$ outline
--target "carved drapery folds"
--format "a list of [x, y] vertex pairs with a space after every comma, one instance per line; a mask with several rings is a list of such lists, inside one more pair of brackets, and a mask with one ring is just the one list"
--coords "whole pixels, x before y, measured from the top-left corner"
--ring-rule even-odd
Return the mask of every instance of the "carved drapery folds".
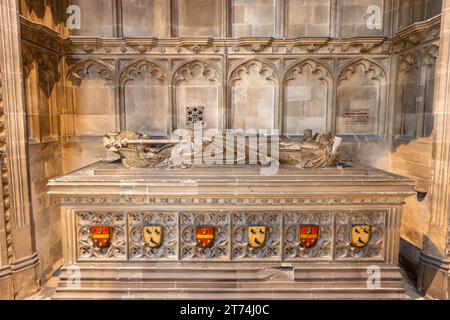
[[179, 67], [174, 73], [172, 83], [173, 91], [173, 108], [172, 112], [173, 120], [173, 129], [178, 128], [187, 129], [192, 128], [192, 121], [189, 121], [189, 112], [195, 108], [203, 110], [203, 126], [206, 128], [212, 128], [223, 129], [223, 114], [221, 77], [219, 71], [211, 63], [198, 60], [194, 60]]
[[311, 129], [315, 132], [323, 132], [331, 127], [332, 108], [333, 86], [333, 79], [332, 74], [326, 66], [311, 59], [308, 59], [290, 67], [286, 74], [284, 84], [284, 92], [283, 132], [287, 135], [302, 135], [305, 129]]
[[127, 130], [138, 131], [148, 133], [167, 134], [170, 128], [169, 93], [168, 77], [162, 66], [147, 60], [139, 60], [126, 65], [120, 77], [121, 117], [121, 127]]
[[279, 82], [279, 78], [275, 70], [268, 64], [259, 60], [251, 60], [238, 66], [231, 74], [230, 79], [231, 109], [230, 122], [231, 128], [240, 129], [280, 129], [279, 118], [279, 91], [278, 86]]
[[338, 78], [337, 93], [337, 110], [336, 129], [338, 135], [355, 135], [384, 136], [385, 132], [385, 123], [384, 121], [386, 109], [386, 77], [382, 67], [373, 61], [365, 59], [361, 59], [346, 66]]

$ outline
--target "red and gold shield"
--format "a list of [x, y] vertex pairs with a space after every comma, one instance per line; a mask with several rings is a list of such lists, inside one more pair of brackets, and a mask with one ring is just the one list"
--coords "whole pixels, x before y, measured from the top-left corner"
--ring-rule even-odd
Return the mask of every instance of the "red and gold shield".
[[300, 227], [299, 235], [300, 245], [305, 248], [308, 249], [312, 248], [317, 245], [319, 237], [319, 235], [320, 227], [316, 225], [304, 225]]
[[205, 226], [207, 227], [197, 227], [196, 230], [196, 239], [197, 245], [198, 247], [206, 249], [206, 248], [210, 248], [214, 245], [215, 235], [214, 236], [215, 231], [215, 227], [209, 226]]
[[97, 247], [101, 249], [109, 247], [111, 243], [111, 227], [107, 226], [95, 226], [91, 227], [91, 235], [94, 246]]

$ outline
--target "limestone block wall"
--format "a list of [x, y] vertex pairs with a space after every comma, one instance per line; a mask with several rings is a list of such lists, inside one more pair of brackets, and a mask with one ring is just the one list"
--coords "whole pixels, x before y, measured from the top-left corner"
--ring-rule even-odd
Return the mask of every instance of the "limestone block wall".
[[[405, 35], [414, 34], [415, 39], [410, 45], [399, 50], [395, 57], [395, 95], [393, 127], [393, 142], [389, 167], [391, 171], [410, 177], [416, 181], [416, 190], [420, 193], [418, 197], [413, 197], [407, 200], [402, 219], [402, 255], [407, 263], [414, 268], [418, 263], [419, 253], [423, 246], [427, 226], [430, 216], [430, 191], [432, 163], [433, 126], [434, 128], [433, 108], [436, 66], [439, 53], [439, 38], [425, 31], [416, 32], [412, 26], [401, 32]], [[428, 22], [428, 26], [439, 25], [439, 21], [432, 21]]]
[[[63, 1], [21, 1], [22, 31], [22, 54], [24, 93], [26, 107], [27, 137], [27, 152], [32, 213], [34, 226], [36, 250], [39, 257], [41, 278], [44, 282], [58, 266], [54, 263], [61, 258], [62, 251], [59, 208], [47, 195], [47, 184], [48, 180], [63, 174], [63, 149], [61, 117], [62, 107], [65, 103], [65, 93], [63, 71], [63, 62], [58, 45], [58, 38], [63, 32], [62, 17]], [[33, 23], [42, 26], [40, 32], [26, 28]]]
[[[21, 0], [22, 50], [26, 90], [30, 184], [32, 189], [33, 215], [36, 226], [36, 240], [44, 276], [52, 269], [52, 263], [60, 257], [59, 213], [46, 195], [46, 180], [108, 157], [102, 145], [102, 136], [108, 132], [128, 129], [165, 136], [175, 129], [189, 127], [189, 113], [202, 118], [206, 128], [278, 129], [285, 134], [298, 138], [307, 127], [319, 132], [327, 130], [344, 137], [343, 158], [404, 174], [417, 179], [419, 191], [428, 192], [431, 147], [429, 142], [432, 126], [433, 77], [439, 36], [439, 1], [357, 0], [149, 0], [43, 1]], [[405, 213], [402, 232], [406, 241], [420, 248], [423, 231], [420, 222], [427, 218], [427, 199], [421, 202], [410, 199]], [[81, 9], [81, 30], [68, 30], [64, 24], [68, 16], [65, 12], [68, 5], [79, 5]]]

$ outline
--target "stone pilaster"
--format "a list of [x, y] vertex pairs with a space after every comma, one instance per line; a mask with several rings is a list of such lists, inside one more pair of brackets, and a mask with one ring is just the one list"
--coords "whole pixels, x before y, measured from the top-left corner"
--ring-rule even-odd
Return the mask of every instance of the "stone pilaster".
[[437, 67], [434, 108], [434, 116], [435, 120], [433, 138], [433, 168], [431, 188], [431, 213], [427, 232], [424, 239], [424, 246], [421, 254], [419, 266], [419, 288], [425, 293], [433, 298], [444, 299], [450, 299], [450, 244], [449, 226], [450, 222], [450, 85], [450, 40], [450, 0], [444, 0], [441, 27], [441, 38], [440, 55]]
[[0, 75], [2, 90], [0, 101], [2, 105], [1, 116], [3, 125], [0, 139], [2, 156], [2, 205], [0, 212], [0, 253], [1, 257], [0, 270], [0, 298], [23, 298], [37, 291], [38, 287], [37, 275], [38, 267], [38, 257], [35, 249], [31, 215], [27, 162], [26, 151], [26, 127], [25, 106], [23, 96], [23, 78], [22, 74], [20, 29], [17, 0], [3, 0], [0, 4]]

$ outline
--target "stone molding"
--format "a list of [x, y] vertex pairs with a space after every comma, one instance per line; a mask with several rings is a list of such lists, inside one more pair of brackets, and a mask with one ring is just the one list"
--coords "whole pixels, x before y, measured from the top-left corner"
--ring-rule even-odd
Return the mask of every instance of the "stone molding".
[[31, 228], [31, 214], [26, 147], [26, 112], [23, 94], [23, 82], [22, 63], [20, 53], [21, 44], [19, 15], [17, 9], [17, 0], [4, 0], [0, 6], [0, 63], [2, 94], [1, 98], [2, 108], [0, 116], [2, 117], [4, 126], [1, 136], [3, 156], [6, 160], [2, 166], [2, 194], [4, 205], [3, 217], [5, 225], [7, 247], [1, 250], [7, 250], [7, 262], [13, 276], [10, 292], [0, 293], [8, 297], [21, 298], [35, 292], [39, 287], [37, 279], [38, 258], [35, 249]]

